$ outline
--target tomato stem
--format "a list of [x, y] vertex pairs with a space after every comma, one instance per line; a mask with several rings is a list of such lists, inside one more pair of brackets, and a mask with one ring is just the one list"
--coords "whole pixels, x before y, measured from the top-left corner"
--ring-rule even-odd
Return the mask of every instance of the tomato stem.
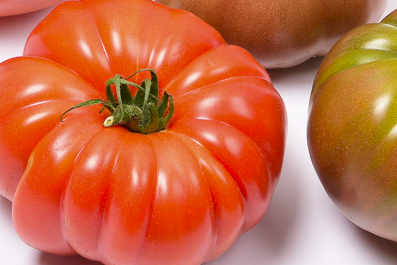
[[[106, 108], [112, 113], [104, 122], [104, 127], [109, 127], [117, 125], [121, 125], [133, 132], [138, 132], [144, 134], [160, 131], [166, 129], [167, 125], [173, 116], [174, 110], [173, 96], [164, 91], [161, 101], [159, 99], [159, 87], [157, 75], [153, 69], [142, 69], [137, 71], [129, 77], [123, 79], [121, 75], [116, 75], [107, 81], [105, 90], [107, 101], [100, 99], [93, 99], [78, 104], [65, 111], [60, 118], [61, 123], [65, 114], [77, 108], [101, 104], [103, 105], [101, 112]], [[135, 75], [144, 71], [149, 71], [151, 75], [151, 79], [145, 79], [140, 85], [127, 80]], [[129, 87], [137, 87], [137, 92], [133, 98]], [[111, 87], [115, 85], [117, 100], [114, 95]]]

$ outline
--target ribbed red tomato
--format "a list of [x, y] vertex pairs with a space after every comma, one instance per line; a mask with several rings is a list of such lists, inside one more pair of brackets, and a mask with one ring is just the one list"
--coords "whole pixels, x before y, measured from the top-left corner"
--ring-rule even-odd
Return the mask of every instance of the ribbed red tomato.
[[[259, 222], [267, 210], [281, 170], [284, 152], [286, 115], [283, 102], [263, 67], [244, 49], [226, 44], [219, 33], [197, 17], [185, 11], [175, 10], [149, 0], [84, 0], [61, 3], [34, 30], [27, 41], [23, 56], [5, 61], [0, 66], [0, 154], [0, 193], [13, 201], [13, 220], [19, 236], [29, 245], [44, 251], [60, 254], [77, 254], [108, 264], [200, 264], [224, 253], [238, 237]], [[172, 110], [172, 97], [174, 113], [167, 126], [158, 126], [159, 131], [141, 133], [132, 131], [121, 125], [106, 127], [102, 124], [110, 117], [121, 118], [109, 112], [125, 103], [122, 114], [132, 110], [130, 120], [119, 119], [123, 125], [139, 122], [139, 128], [151, 127], [152, 120], [165, 118]], [[101, 105], [74, 109], [60, 118], [65, 111], [81, 102], [90, 100], [95, 103], [101, 102], [108, 107], [100, 113]], [[126, 77], [138, 70], [147, 68], [155, 70], [140, 72], [131, 78], [107, 83], [112, 77]], [[167, 111], [164, 104], [155, 105], [166, 92], [171, 95]], [[134, 99], [127, 93], [130, 87], [133, 94], [138, 91]], [[137, 103], [138, 96], [148, 105]]]

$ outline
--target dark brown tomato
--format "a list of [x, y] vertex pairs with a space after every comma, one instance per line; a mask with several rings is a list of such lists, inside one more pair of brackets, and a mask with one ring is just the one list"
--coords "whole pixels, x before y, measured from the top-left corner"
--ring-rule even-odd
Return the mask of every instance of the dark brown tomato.
[[284, 68], [294, 66], [303, 62], [312, 57], [325, 55], [338, 39], [350, 30], [362, 24], [370, 22], [378, 22], [386, 7], [388, 0], [335, 0], [331, 1], [323, 0], [235, 0], [231, 2], [227, 0], [156, 0], [159, 2], [175, 8], [185, 9], [197, 15], [217, 29], [229, 44], [233, 44], [246, 48], [266, 68]]

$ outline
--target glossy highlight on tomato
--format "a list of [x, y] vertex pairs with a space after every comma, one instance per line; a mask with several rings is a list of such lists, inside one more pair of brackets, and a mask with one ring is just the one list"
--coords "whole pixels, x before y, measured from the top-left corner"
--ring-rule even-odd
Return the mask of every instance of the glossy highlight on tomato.
[[[216, 258], [227, 250], [241, 234], [255, 226], [265, 214], [280, 175], [283, 160], [286, 128], [286, 114], [283, 100], [275, 89], [266, 71], [249, 52], [237, 46], [228, 45], [216, 30], [189, 12], [173, 9], [149, 0], [84, 0], [65, 2], [59, 5], [33, 30], [26, 43], [23, 56], [10, 59], [0, 64], [0, 154], [0, 194], [12, 201], [14, 226], [19, 236], [28, 244], [40, 250], [57, 254], [77, 254], [107, 264], [150, 264], [195, 265]], [[119, 75], [125, 78], [141, 69], [152, 69], [157, 74], [160, 98], [166, 92], [173, 97], [174, 113], [165, 129], [145, 134], [133, 132], [121, 125], [106, 127], [102, 125], [111, 113], [100, 105], [77, 108], [63, 115], [66, 111], [82, 102], [112, 97], [106, 88], [108, 80]], [[151, 80], [150, 71], [141, 71], [128, 80], [142, 86]], [[112, 93], [117, 94], [114, 85], [110, 84]], [[137, 87], [131, 86], [131, 93], [136, 93]]]
[[334, 46], [325, 58], [321, 65], [314, 82], [310, 104], [308, 127], [308, 143], [313, 164], [326, 191], [332, 200], [349, 219], [362, 228], [379, 236], [392, 240], [397, 242], [397, 178], [396, 172], [397, 136], [396, 132], [397, 116], [397, 10], [378, 23], [361, 26], [348, 33]]

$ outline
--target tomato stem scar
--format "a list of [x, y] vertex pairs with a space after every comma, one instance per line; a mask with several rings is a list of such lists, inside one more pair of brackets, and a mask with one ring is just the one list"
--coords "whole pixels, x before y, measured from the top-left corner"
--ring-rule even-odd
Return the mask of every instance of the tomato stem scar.
[[[65, 111], [60, 118], [61, 123], [65, 114], [77, 108], [101, 104], [104, 105], [100, 112], [106, 108], [112, 113], [104, 122], [104, 127], [109, 127], [117, 125], [121, 125], [133, 132], [137, 132], [145, 134], [161, 131], [166, 128], [174, 113], [174, 107], [173, 96], [164, 91], [161, 101], [159, 98], [159, 87], [157, 75], [153, 69], [146, 68], [137, 71], [129, 77], [124, 78], [120, 75], [116, 75], [106, 82], [106, 94], [107, 100], [99, 99], [93, 99], [78, 104]], [[149, 71], [151, 75], [150, 79], [148, 78], [142, 81], [141, 86], [128, 80], [137, 74], [145, 71]], [[133, 98], [130, 87], [137, 87], [137, 92]], [[116, 97], [113, 95], [112, 86], [114, 86], [116, 91]]]

